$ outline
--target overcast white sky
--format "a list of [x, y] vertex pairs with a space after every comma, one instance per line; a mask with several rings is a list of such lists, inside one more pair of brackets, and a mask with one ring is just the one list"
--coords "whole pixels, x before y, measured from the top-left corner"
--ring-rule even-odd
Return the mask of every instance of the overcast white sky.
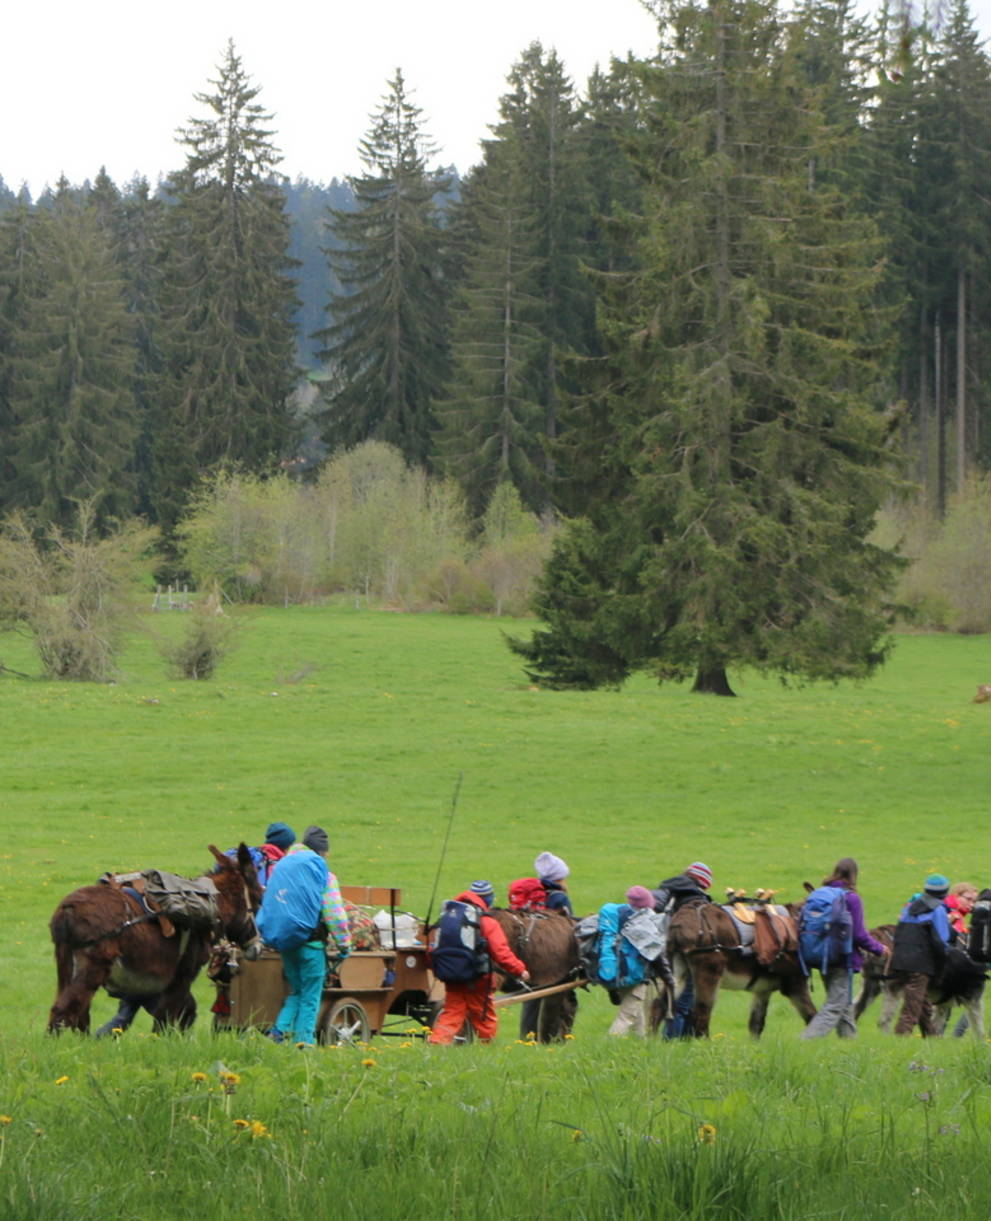
[[[596, 63], [607, 65], [611, 54], [650, 54], [655, 44], [653, 19], [637, 0], [340, 0], [303, 4], [255, 0], [167, 0], [162, 4], [131, 0], [49, 0], [45, 3], [10, 4], [4, 16], [5, 42], [0, 60], [0, 175], [13, 190], [26, 180], [34, 196], [63, 172], [74, 184], [95, 176], [102, 164], [120, 186], [138, 172], [151, 179], [184, 163], [184, 152], [175, 142], [175, 129], [203, 111], [192, 95], [206, 91], [229, 38], [233, 38], [245, 69], [262, 91], [258, 99], [274, 116], [275, 142], [284, 154], [283, 173], [323, 182], [360, 170], [356, 148], [395, 68], [399, 67], [424, 115], [424, 127], [439, 147], [438, 161], [464, 171], [478, 159], [478, 144], [495, 120], [507, 73], [522, 51], [535, 39], [556, 50], [580, 90]], [[982, 32], [991, 33], [991, 0], [972, 0]]]

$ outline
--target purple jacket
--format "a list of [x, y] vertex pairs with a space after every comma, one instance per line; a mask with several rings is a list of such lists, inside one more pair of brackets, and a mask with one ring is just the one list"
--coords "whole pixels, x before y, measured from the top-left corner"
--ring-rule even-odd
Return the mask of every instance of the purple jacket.
[[856, 972], [862, 970], [863, 960], [858, 950], [865, 950], [881, 956], [886, 953], [886, 947], [869, 935], [865, 926], [863, 905], [862, 900], [856, 891], [848, 890], [846, 900], [847, 907], [852, 917], [853, 949], [849, 961], [849, 969]]

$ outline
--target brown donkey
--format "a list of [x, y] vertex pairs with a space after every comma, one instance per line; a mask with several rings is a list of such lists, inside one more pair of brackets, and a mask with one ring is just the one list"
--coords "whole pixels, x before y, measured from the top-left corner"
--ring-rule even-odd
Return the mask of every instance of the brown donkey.
[[[576, 977], [579, 972], [578, 944], [575, 934], [575, 922], [564, 913], [516, 911], [493, 909], [488, 913], [496, 919], [506, 936], [511, 949], [525, 963], [530, 974], [529, 989], [535, 990], [556, 985]], [[571, 1032], [578, 1003], [572, 990], [561, 993], [541, 999], [536, 1034], [539, 1042], [559, 1041]]]
[[[719, 988], [748, 991], [752, 997], [748, 1027], [755, 1039], [763, 1033], [770, 996], [776, 991], [787, 997], [806, 1024], [815, 1016], [816, 1008], [811, 998], [807, 979], [795, 953], [782, 953], [771, 967], [761, 966], [752, 952], [746, 952], [734, 921], [722, 907], [712, 902], [688, 902], [672, 916], [668, 933], [668, 955], [674, 971], [677, 989], [680, 994], [690, 972], [694, 987], [695, 1001], [691, 1019], [695, 1037], [707, 1037], [712, 1013]], [[652, 1024], [656, 1030], [663, 1007], [664, 996], [653, 1005]]]
[[[158, 997], [155, 1013], [155, 1030], [174, 1024], [184, 1029], [194, 1021], [197, 1009], [190, 987], [208, 958], [214, 930], [173, 931], [167, 936], [158, 917], [144, 908], [139, 899], [118, 885], [98, 884], [77, 889], [60, 902], [50, 922], [57, 969], [57, 993], [47, 1025], [50, 1033], [69, 1028], [88, 1033], [92, 998], [101, 985], [114, 996]], [[236, 862], [209, 845], [219, 867], [207, 878], [216, 888], [218, 932], [252, 953], [261, 947], [253, 916], [261, 901], [261, 889], [246, 845], [239, 844]]]

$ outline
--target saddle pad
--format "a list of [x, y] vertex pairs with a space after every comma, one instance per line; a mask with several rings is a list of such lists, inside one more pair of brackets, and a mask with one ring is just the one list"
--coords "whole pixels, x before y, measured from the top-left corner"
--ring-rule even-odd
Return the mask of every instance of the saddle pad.
[[750, 920], [746, 922], [738, 917], [736, 909], [737, 905], [720, 905], [733, 922], [740, 940], [741, 946], [745, 948], [752, 947], [754, 939], [753, 912], [749, 912]]

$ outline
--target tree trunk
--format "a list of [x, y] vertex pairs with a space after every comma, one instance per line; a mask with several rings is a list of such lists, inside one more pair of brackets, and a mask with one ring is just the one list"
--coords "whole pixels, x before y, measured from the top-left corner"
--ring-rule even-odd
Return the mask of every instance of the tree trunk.
[[735, 697], [736, 693], [730, 688], [725, 667], [718, 665], [709, 666], [699, 663], [693, 687], [693, 692]]

